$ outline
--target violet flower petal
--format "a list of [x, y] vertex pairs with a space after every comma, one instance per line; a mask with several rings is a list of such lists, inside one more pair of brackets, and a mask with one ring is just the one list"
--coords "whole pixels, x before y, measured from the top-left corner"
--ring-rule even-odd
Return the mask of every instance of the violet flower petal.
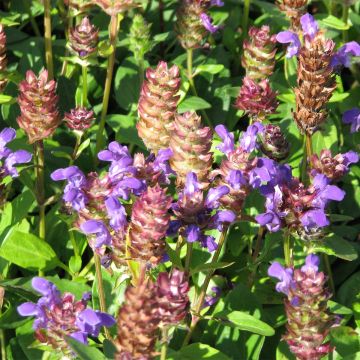
[[307, 13], [301, 17], [300, 21], [304, 35], [307, 35], [312, 41], [318, 32], [320, 30], [316, 21], [313, 16]]
[[288, 45], [287, 50], [286, 57], [289, 58], [293, 57], [293, 56], [298, 54], [301, 47], [301, 43], [299, 38], [298, 35], [290, 31], [282, 31], [276, 35], [276, 40], [280, 43], [284, 44], [288, 44], [289, 42], [289, 47]]

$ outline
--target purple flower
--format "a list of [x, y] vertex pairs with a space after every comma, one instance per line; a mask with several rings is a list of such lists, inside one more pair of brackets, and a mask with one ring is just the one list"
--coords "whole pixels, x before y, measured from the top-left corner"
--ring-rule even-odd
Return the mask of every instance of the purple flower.
[[313, 16], [307, 13], [308, 14], [303, 15], [300, 20], [302, 28], [304, 35], [309, 37], [311, 41], [312, 40], [313, 40], [317, 33], [318, 33], [319, 29], [318, 25], [316, 21]]
[[140, 195], [140, 193], [144, 190], [146, 186], [143, 182], [136, 178], [132, 177], [127, 177], [117, 182], [112, 194], [116, 196], [120, 197], [125, 200], [128, 200], [132, 191], [136, 195]]
[[107, 228], [103, 222], [98, 220], [88, 220], [80, 225], [80, 229], [87, 235], [95, 235], [95, 241], [93, 245], [94, 248], [97, 249], [101, 248], [103, 246], [107, 246], [111, 245], [111, 236]]
[[343, 159], [344, 157], [343, 165], [347, 167], [347, 170], [349, 170], [349, 166], [350, 164], [354, 164], [358, 162], [359, 160], [359, 156], [357, 152], [353, 151], [349, 151], [349, 152], [342, 154]]
[[248, 183], [247, 179], [244, 176], [240, 170], [231, 170], [229, 174], [226, 179], [227, 183], [235, 190], [240, 190], [240, 188]]
[[236, 216], [234, 212], [230, 210], [223, 210], [216, 212], [216, 213], [211, 219], [209, 226], [209, 228], [215, 228], [220, 231], [224, 230], [223, 229], [223, 225], [226, 224], [230, 224], [236, 220]]
[[214, 33], [218, 31], [220, 27], [212, 24], [212, 20], [210, 16], [205, 13], [201, 13], [200, 16], [200, 18], [205, 29], [211, 33]]
[[96, 337], [98, 336], [100, 331], [101, 327], [105, 326], [106, 327], [110, 327], [116, 323], [115, 319], [111, 316], [105, 313], [99, 311], [95, 311], [89, 308], [87, 308], [80, 313], [79, 312], [76, 322], [76, 324], [81, 331], [86, 334]]
[[209, 235], [203, 235], [200, 240], [201, 244], [203, 247], [208, 249], [210, 253], [216, 250], [218, 246], [216, 242], [214, 237]]
[[284, 44], [288, 44], [289, 42], [289, 47], [288, 45], [287, 50], [286, 57], [289, 58], [293, 57], [293, 56], [298, 54], [301, 47], [301, 43], [299, 38], [298, 35], [290, 31], [283, 31], [279, 33], [278, 33], [276, 37], [276, 40], [280, 43]]
[[121, 146], [118, 142], [114, 141], [109, 144], [108, 149], [109, 150], [107, 150], [100, 151], [98, 154], [98, 158], [103, 161], [113, 162], [114, 161], [118, 161], [124, 158], [126, 158], [131, 157], [129, 153], [128, 148], [125, 146]]
[[205, 300], [203, 306], [203, 308], [209, 307], [215, 304], [219, 299], [221, 294], [221, 290], [219, 287], [215, 286], [211, 288], [212, 292], [212, 294], [210, 295], [206, 295]]
[[251, 152], [256, 149], [257, 141], [257, 135], [263, 132], [264, 128], [264, 127], [261, 123], [257, 122], [253, 123], [255, 124], [249, 125], [247, 129], [242, 135], [239, 142], [241, 147], [247, 152]]
[[191, 172], [187, 174], [186, 179], [184, 191], [184, 194], [192, 196], [191, 195], [193, 194], [198, 191], [199, 191], [199, 182], [198, 182], [196, 174], [192, 172]]
[[160, 171], [162, 171], [164, 177], [165, 177], [164, 181], [165, 183], [169, 183], [169, 182], [168, 176], [175, 173], [174, 172], [171, 168], [168, 161], [173, 155], [173, 151], [169, 148], [166, 149], [160, 149], [153, 163], [153, 169], [155, 172]]
[[221, 0], [211, 0], [210, 6], [215, 6], [220, 7], [224, 6], [224, 2]]
[[351, 133], [354, 133], [359, 131], [360, 129], [360, 109], [358, 108], [353, 108], [353, 109], [346, 111], [343, 115], [343, 122], [346, 124], [350, 124], [351, 126]]
[[323, 209], [313, 209], [315, 210], [310, 210], [304, 213], [300, 220], [304, 228], [308, 233], [312, 230], [310, 229], [315, 229], [327, 226], [329, 225], [329, 222]]
[[228, 154], [234, 150], [234, 134], [229, 132], [228, 131], [224, 125], [219, 125], [215, 127], [216, 134], [217, 133], [222, 140], [223, 142], [219, 145], [216, 148], [222, 152], [227, 155]]
[[0, 158], [6, 157], [11, 151], [6, 147], [7, 143], [8, 143], [15, 139], [16, 135], [16, 131], [12, 128], [4, 128], [0, 133]]
[[350, 67], [351, 63], [351, 57], [356, 56], [356, 57], [360, 56], [360, 46], [357, 42], [353, 41], [348, 43], [347, 43], [340, 48], [334, 55], [332, 59], [331, 65], [335, 68], [336, 67], [344, 66], [345, 67]]
[[125, 229], [125, 228], [127, 224], [127, 217], [126, 212], [124, 207], [117, 198], [113, 197], [109, 197], [109, 198], [105, 200], [105, 204], [107, 211], [107, 213], [110, 219], [110, 225], [114, 230], [118, 230]]
[[199, 240], [201, 236], [201, 231], [199, 227], [197, 225], [191, 224], [186, 228], [185, 233], [187, 242], [192, 243], [198, 241], [200, 241]]
[[268, 271], [268, 275], [272, 277], [274, 277], [280, 280], [276, 285], [276, 290], [285, 294], [288, 294], [289, 290], [293, 285], [294, 284], [293, 277], [293, 270], [290, 268], [284, 268], [280, 263], [276, 262], [275, 262], [269, 267]]
[[205, 200], [205, 204], [208, 208], [212, 208], [213, 209], [218, 207], [219, 205], [218, 201], [219, 201], [221, 197], [229, 193], [230, 190], [229, 189], [227, 186], [223, 185], [216, 188], [212, 188], [209, 190]]
[[6, 175], [9, 175], [14, 178], [19, 176], [19, 174], [16, 168], [15, 169], [15, 165], [23, 163], [27, 163], [31, 161], [32, 157], [32, 154], [24, 150], [18, 150], [14, 152], [11, 152], [5, 159], [3, 167]]
[[314, 178], [312, 184], [317, 191], [317, 195], [313, 201], [312, 200], [312, 205], [321, 209], [324, 209], [326, 205], [329, 200], [342, 201], [346, 193], [338, 187], [334, 185], [329, 185], [330, 181], [325, 175], [321, 174], [317, 174]]
[[301, 267], [301, 271], [307, 273], [315, 273], [318, 271], [320, 262], [320, 258], [316, 255], [315, 254], [311, 254], [307, 256], [305, 260], [305, 265]]

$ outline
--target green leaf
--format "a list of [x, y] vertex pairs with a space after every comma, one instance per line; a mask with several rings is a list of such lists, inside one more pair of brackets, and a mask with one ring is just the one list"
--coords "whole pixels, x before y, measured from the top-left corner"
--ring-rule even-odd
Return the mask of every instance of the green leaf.
[[241, 311], [233, 311], [226, 314], [218, 313], [214, 319], [220, 318], [218, 319], [224, 323], [222, 324], [226, 326], [226, 325], [237, 328], [241, 330], [248, 331], [257, 334], [265, 336], [273, 336], [275, 333], [274, 329], [269, 325], [262, 321], [257, 319], [253, 316]]
[[43, 240], [32, 234], [22, 232], [14, 230], [11, 230], [5, 238], [0, 249], [0, 256], [8, 261], [26, 269], [33, 270], [47, 270], [55, 268], [59, 262], [59, 261], [54, 251], [50, 245]]
[[74, 350], [81, 360], [106, 360], [105, 356], [101, 353], [101, 351], [96, 348], [83, 344], [72, 338], [68, 336], [66, 336], [66, 341], [72, 349], [73, 350]]
[[0, 94], [0, 104], [11, 104], [16, 102], [16, 99], [11, 96], [8, 95]]
[[338, 30], [348, 30], [350, 26], [344, 22], [340, 19], [332, 15], [329, 15], [319, 20], [319, 23], [329, 28], [332, 28]]
[[355, 260], [358, 256], [356, 249], [352, 246], [350, 242], [335, 234], [330, 234], [322, 241], [324, 242], [315, 243], [312, 248], [312, 252], [320, 252], [324, 253], [328, 255], [332, 255], [345, 260], [350, 261]]
[[82, 142], [77, 151], [76, 156], [77, 157], [79, 157], [84, 150], [90, 145], [90, 141], [91, 139], [89, 138], [87, 139], [83, 142]]
[[337, 92], [333, 94], [329, 101], [331, 103], [341, 102], [350, 96], [350, 93], [341, 93]]
[[71, 256], [70, 260], [69, 261], [69, 267], [72, 273], [76, 273], [80, 271], [82, 263], [82, 260], [80, 256]]
[[338, 214], [329, 214], [328, 216], [332, 223], [333, 222], [346, 222], [354, 220], [354, 218], [350, 216]]
[[167, 360], [197, 360], [201, 359], [214, 360], [231, 360], [227, 356], [220, 352], [219, 350], [215, 349], [208, 345], [199, 343], [196, 343], [183, 347], [180, 351], [176, 352], [169, 351], [167, 358]]
[[234, 264], [236, 262], [218, 262], [216, 263], [210, 263], [200, 264], [200, 265], [195, 267], [190, 273], [191, 276], [197, 273], [202, 272], [224, 268], [228, 267]]
[[199, 97], [193, 96], [189, 97], [182, 101], [178, 107], [178, 111], [179, 113], [183, 113], [189, 111], [194, 111], [204, 109], [211, 108], [211, 104]]
[[98, 54], [103, 57], [108, 57], [113, 53], [114, 49], [110, 42], [107, 40], [102, 40], [104, 41], [100, 41], [98, 45]]
[[213, 74], [217, 74], [221, 72], [224, 68], [224, 65], [220, 64], [209, 64], [207, 65], [199, 65], [196, 69], [194, 76], [203, 72]]
[[360, 335], [355, 330], [350, 327], [344, 326], [338, 326], [331, 329], [330, 334], [331, 343], [335, 346], [337, 353], [344, 357], [351, 355], [356, 355], [360, 350]]

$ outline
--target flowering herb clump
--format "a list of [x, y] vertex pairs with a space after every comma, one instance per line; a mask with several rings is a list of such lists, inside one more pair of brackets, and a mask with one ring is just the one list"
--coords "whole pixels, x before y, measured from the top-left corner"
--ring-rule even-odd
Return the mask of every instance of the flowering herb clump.
[[288, 0], [262, 1], [183, 0], [179, 1], [101, 0], [27, 1], [3, 0], [0, 5], [0, 346], [3, 359], [105, 359], [114, 360], [219, 359], [257, 360], [262, 359], [334, 360], [358, 358], [359, 282], [360, 183], [359, 140], [360, 121], [359, 74], [360, 46], [357, 29], [359, 4], [352, 0], [344, 1]]

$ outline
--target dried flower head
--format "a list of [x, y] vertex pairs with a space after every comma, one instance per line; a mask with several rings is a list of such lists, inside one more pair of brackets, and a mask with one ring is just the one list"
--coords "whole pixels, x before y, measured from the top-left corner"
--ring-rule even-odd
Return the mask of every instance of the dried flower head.
[[30, 143], [49, 137], [54, 133], [61, 121], [57, 107], [58, 97], [56, 94], [56, 82], [53, 80], [48, 81], [48, 72], [44, 68], [40, 73], [38, 78], [30, 69], [26, 74], [26, 79], [19, 84], [19, 93], [18, 101], [20, 108], [21, 114], [17, 119], [20, 128], [24, 130], [28, 137]]
[[144, 142], [147, 148], [156, 154], [161, 149], [169, 148], [170, 134], [179, 98], [178, 91], [179, 91], [181, 79], [180, 80], [179, 68], [175, 65], [170, 68], [166, 62], [161, 61], [155, 69], [148, 68], [146, 72], [146, 79], [143, 83], [140, 95], [138, 106], [139, 121], [137, 124], [137, 128], [139, 136]]
[[300, 20], [303, 15], [307, 12], [307, 8], [308, 0], [278, 0], [278, 5], [281, 11], [285, 13], [288, 18], [289, 18], [291, 23], [291, 27], [294, 31], [298, 31], [300, 28]]
[[71, 28], [69, 34], [69, 38], [70, 48], [81, 58], [86, 58], [96, 52], [98, 41], [98, 36], [99, 30], [95, 26], [91, 24], [88, 17], [84, 17], [79, 25], [75, 26], [75, 28]]
[[265, 79], [272, 75], [275, 65], [276, 43], [276, 35], [271, 35], [269, 26], [263, 25], [261, 28], [251, 27], [248, 34], [249, 35], [249, 39], [244, 40], [243, 45], [244, 50], [241, 62], [246, 71], [246, 75], [247, 77], [257, 81]]
[[5, 72], [7, 64], [6, 47], [6, 35], [4, 30], [4, 26], [0, 23], [0, 93], [3, 91], [7, 83]]
[[81, 131], [85, 131], [86, 129], [90, 128], [94, 120], [95, 120], [94, 113], [92, 110], [88, 110], [82, 107], [78, 107], [74, 109], [71, 109], [69, 113], [65, 113], [64, 116], [64, 120], [69, 128], [73, 130]]

